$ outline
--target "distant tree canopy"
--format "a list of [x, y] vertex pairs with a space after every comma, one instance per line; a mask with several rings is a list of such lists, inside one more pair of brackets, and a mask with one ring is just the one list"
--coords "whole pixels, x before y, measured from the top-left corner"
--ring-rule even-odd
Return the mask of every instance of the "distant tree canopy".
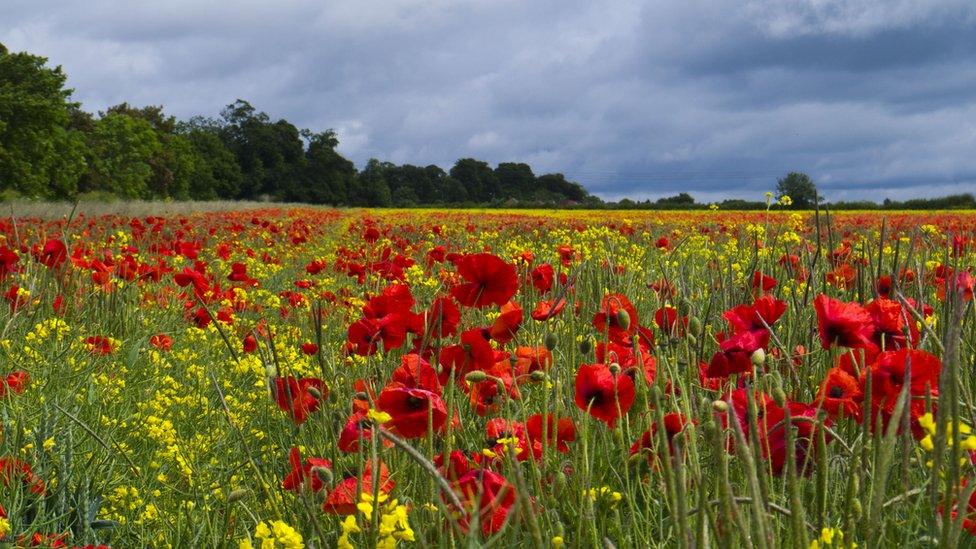
[[220, 199], [277, 200], [359, 206], [411, 206], [445, 204], [481, 204], [524, 203], [558, 205], [597, 201], [581, 185], [566, 180], [562, 174], [535, 175], [526, 163], [502, 163], [494, 168], [479, 159], [460, 159], [449, 172], [437, 166], [398, 165], [373, 159], [360, 171], [337, 151], [338, 137], [332, 129], [319, 132], [299, 128], [285, 119], [274, 120], [241, 98], [223, 109], [218, 118], [194, 117], [183, 122], [164, 112], [163, 106], [136, 107], [123, 102], [93, 116], [69, 100], [73, 90], [65, 88], [66, 78], [60, 67], [50, 69], [45, 58], [23, 53], [11, 54], [0, 44], [0, 193], [39, 198], [73, 198], [82, 192], [136, 199]]
[[786, 176], [778, 180], [777, 184], [776, 193], [777, 199], [787, 196], [791, 198], [792, 207], [798, 209], [808, 209], [813, 207], [819, 202], [819, 196], [816, 187], [811, 179], [807, 174], [799, 172], [789, 172]]

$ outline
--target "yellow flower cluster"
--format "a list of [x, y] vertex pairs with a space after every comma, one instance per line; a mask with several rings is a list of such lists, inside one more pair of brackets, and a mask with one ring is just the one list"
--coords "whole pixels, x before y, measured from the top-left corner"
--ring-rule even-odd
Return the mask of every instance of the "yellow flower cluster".
[[[946, 440], [947, 446], [952, 447], [955, 443], [954, 435], [957, 433], [962, 435], [962, 439], [960, 443], [961, 448], [966, 451], [976, 450], [976, 437], [972, 433], [972, 428], [967, 424], [963, 422], [959, 422], [954, 425], [951, 423], [946, 424]], [[919, 417], [918, 421], [920, 426], [925, 430], [926, 436], [919, 441], [920, 446], [925, 450], [929, 452], [933, 451], [934, 447], [934, 439], [937, 429], [937, 425], [932, 413], [927, 413]], [[961, 464], [967, 463], [969, 459], [961, 458]], [[927, 461], [927, 466], [932, 467], [932, 461]]]
[[[258, 542], [257, 549], [303, 549], [305, 546], [302, 535], [289, 525], [281, 520], [274, 520], [269, 523], [262, 521], [256, 526], [254, 538]], [[239, 541], [239, 549], [256, 549], [249, 538]]]
[[826, 527], [822, 529], [820, 537], [812, 541], [809, 546], [809, 549], [821, 549], [827, 547], [834, 547], [844, 549], [856, 549], [857, 544], [853, 542], [845, 543], [843, 531], [836, 528]]
[[[415, 534], [409, 524], [407, 506], [401, 504], [395, 499], [390, 500], [388, 494], [380, 493], [374, 501], [372, 494], [362, 492], [356, 508], [364, 515], [364, 524], [370, 524], [377, 518], [375, 514], [379, 511], [377, 549], [393, 549], [399, 541], [415, 541]], [[350, 539], [351, 534], [361, 533], [362, 529], [357, 522], [355, 515], [349, 515], [341, 524], [342, 531], [337, 544], [340, 549], [350, 549], [354, 547]]]

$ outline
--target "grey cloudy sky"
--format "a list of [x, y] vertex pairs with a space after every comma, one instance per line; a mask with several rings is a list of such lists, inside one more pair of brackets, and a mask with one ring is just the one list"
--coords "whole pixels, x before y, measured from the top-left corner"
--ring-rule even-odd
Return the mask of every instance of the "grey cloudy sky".
[[450, 165], [459, 157], [528, 162], [537, 173], [560, 171], [606, 199], [657, 197], [687, 190], [704, 202], [730, 196], [759, 199], [786, 170], [806, 170], [830, 199], [927, 196], [976, 190], [976, 3], [970, 0], [685, 0], [644, 2], [621, 0], [317, 0], [234, 0], [78, 1], [0, 0], [0, 40], [10, 48], [41, 54], [65, 68], [77, 99], [92, 111], [117, 103], [161, 104], [175, 116], [214, 115], [238, 97], [304, 128], [338, 130], [341, 152], [362, 166], [371, 156], [400, 163]]

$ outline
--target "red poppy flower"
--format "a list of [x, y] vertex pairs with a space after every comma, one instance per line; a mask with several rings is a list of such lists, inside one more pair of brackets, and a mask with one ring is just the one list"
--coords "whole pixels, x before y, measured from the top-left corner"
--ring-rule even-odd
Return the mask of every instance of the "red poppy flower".
[[4, 278], [9, 274], [17, 271], [17, 264], [19, 260], [19, 257], [17, 253], [6, 246], [0, 245], [0, 279]]
[[613, 428], [621, 415], [626, 414], [633, 403], [635, 396], [633, 380], [628, 376], [619, 373], [614, 375], [606, 365], [600, 364], [582, 364], [578, 370], [575, 380], [575, 402], [578, 407]]
[[529, 346], [518, 346], [515, 352], [515, 364], [514, 371], [516, 376], [523, 376], [528, 375], [535, 371], [548, 369], [553, 364], [553, 358], [552, 354], [546, 347], [542, 346], [533, 347]]
[[852, 348], [874, 348], [871, 341], [875, 328], [871, 315], [860, 305], [856, 303], [846, 303], [821, 294], [813, 301], [818, 320], [818, 325], [821, 342], [824, 349], [829, 349], [832, 344]]
[[349, 476], [338, 483], [329, 493], [323, 505], [323, 511], [330, 514], [347, 515], [356, 514], [358, 511], [356, 506], [360, 499], [360, 491], [371, 494], [377, 491], [384, 494], [390, 493], [396, 485], [389, 478], [389, 472], [387, 467], [383, 462], [379, 462], [377, 478], [378, 482], [374, 484], [372, 459], [364, 465], [362, 477]]
[[683, 337], [688, 324], [688, 317], [679, 315], [677, 308], [666, 306], [658, 309], [655, 313], [654, 317], [655, 323], [662, 332], [678, 337]]
[[547, 264], [542, 264], [533, 269], [530, 274], [533, 286], [541, 293], [544, 294], [550, 291], [553, 285], [554, 277], [554, 269], [550, 264], [546, 263]]
[[929, 395], [937, 398], [942, 364], [938, 357], [924, 351], [912, 349], [901, 349], [896, 351], [887, 351], [879, 354], [869, 369], [862, 373], [861, 385], [865, 385], [865, 379], [870, 371], [871, 378], [871, 402], [873, 415], [882, 414], [886, 421], [893, 412], [899, 395], [907, 382], [909, 386], [909, 396], [913, 398], [909, 405], [912, 417], [917, 417], [924, 413], [925, 406], [924, 397]]
[[44, 495], [46, 488], [44, 481], [36, 476], [33, 472], [30, 464], [15, 457], [9, 456], [0, 457], [0, 484], [8, 488], [11, 482], [18, 478], [24, 486], [28, 488], [31, 493], [38, 495]]
[[443, 337], [450, 336], [456, 333], [457, 328], [460, 323], [460, 311], [458, 307], [452, 299], [442, 297], [435, 300], [431, 305], [427, 312], [425, 322], [427, 334], [437, 337]]
[[291, 376], [279, 377], [274, 378], [273, 392], [276, 403], [281, 410], [289, 414], [295, 423], [299, 425], [305, 422], [309, 414], [315, 412], [319, 407], [321, 401], [328, 397], [328, 388], [322, 380], [315, 378], [303, 378], [299, 379]]
[[[875, 328], [872, 340], [877, 347], [889, 350], [895, 350], [906, 347], [917, 345], [920, 338], [920, 333], [915, 320], [909, 318], [899, 302], [884, 298], [878, 298], [869, 303], [865, 308], [871, 315]], [[905, 333], [907, 327], [908, 338]]]
[[540, 300], [536, 305], [531, 314], [532, 320], [541, 321], [545, 321], [557, 316], [563, 311], [567, 301], [563, 298], [559, 298], [554, 304], [552, 300]]
[[501, 313], [494, 321], [490, 329], [491, 338], [500, 344], [504, 345], [512, 340], [515, 334], [520, 328], [523, 318], [523, 312], [521, 307], [515, 301], [510, 301], [501, 307]]
[[861, 401], [863, 397], [862, 389], [856, 378], [842, 368], [836, 367], [828, 371], [818, 393], [817, 401], [824, 410], [833, 418], [847, 416], [859, 421], [861, 416]]
[[557, 450], [562, 453], [567, 453], [569, 449], [568, 443], [576, 441], [575, 426], [571, 418], [566, 417], [556, 419], [552, 414], [534, 414], [526, 420], [525, 428], [526, 434], [531, 441], [540, 441], [545, 440], [549, 446], [555, 445]]
[[150, 337], [149, 342], [152, 346], [163, 351], [170, 351], [173, 343], [173, 338], [165, 334], [157, 334]]
[[386, 424], [388, 428], [407, 439], [423, 437], [428, 433], [428, 421], [432, 426], [434, 431], [439, 432], [443, 430], [448, 416], [445, 404], [441, 396], [431, 391], [400, 386], [391, 386], [386, 388], [380, 393], [377, 403], [378, 409], [389, 414], [392, 419]]
[[249, 334], [242, 340], [242, 349], [244, 353], [251, 353], [256, 350], [258, 345], [255, 337], [253, 334]]
[[10, 373], [4, 378], [0, 378], [0, 399], [10, 394], [21, 394], [26, 390], [26, 386], [30, 379], [29, 374], [25, 371], [21, 370], [17, 370]]
[[112, 353], [114, 349], [112, 342], [109, 338], [102, 336], [89, 336], [85, 341], [87, 347], [90, 352], [95, 355], [107, 355]]
[[629, 335], [635, 333], [639, 324], [636, 308], [625, 295], [617, 293], [605, 295], [601, 301], [601, 309], [594, 315], [592, 323], [594, 327], [601, 335], [606, 333], [609, 340], [619, 343], [625, 343]]
[[431, 365], [419, 355], [415, 353], [405, 354], [401, 359], [401, 364], [391, 373], [391, 382], [399, 384], [405, 387], [423, 389], [440, 394], [441, 386], [437, 373]]
[[452, 375], [459, 378], [474, 370], [490, 370], [495, 364], [495, 353], [482, 329], [475, 328], [463, 332], [460, 339], [460, 344], [446, 347], [442, 349], [439, 358], [441, 369], [440, 382], [445, 385]]
[[[669, 451], [672, 455], [675, 450], [673, 443], [673, 439], [684, 430], [689, 423], [696, 423], [679, 413], [669, 413], [664, 415], [663, 420], [663, 424], [669, 447]], [[661, 425], [655, 420], [650, 429], [644, 432], [634, 443], [630, 449], [630, 454], [634, 455], [640, 452], [647, 452], [649, 461], [653, 461], [653, 452], [657, 442], [656, 437]]]
[[36, 255], [37, 260], [46, 267], [53, 270], [61, 266], [68, 259], [68, 252], [65, 243], [59, 239], [51, 239], [46, 242], [41, 250]]
[[[794, 429], [795, 470], [802, 475], [810, 475], [814, 468], [818, 424], [816, 420], [817, 414], [817, 407], [797, 402], [786, 402], [787, 408], [782, 408], [774, 403], [767, 404], [762, 422], [759, 426], [760, 445], [763, 458], [768, 461], [773, 475], [779, 476], [783, 474], [788, 454], [786, 428]], [[790, 417], [789, 426], [786, 421], [787, 409]], [[825, 439], [828, 443], [832, 438], [825, 433]], [[826, 419], [825, 425], [830, 426], [830, 420]]]
[[303, 354], [311, 356], [317, 354], [319, 350], [319, 346], [312, 342], [306, 342], [301, 345], [301, 349]]
[[461, 256], [456, 262], [458, 273], [466, 282], [454, 286], [451, 290], [451, 294], [462, 306], [482, 308], [493, 304], [499, 306], [509, 301], [514, 295], [518, 286], [518, 280], [515, 266], [490, 253], [480, 253]]
[[760, 290], [763, 292], [767, 292], [775, 288], [778, 283], [776, 279], [759, 271], [754, 271], [752, 278], [752, 288], [756, 290]]
[[753, 367], [752, 360], [753, 353], [767, 344], [769, 337], [768, 330], [750, 331], [741, 332], [723, 340], [720, 345], [720, 350], [713, 355], [707, 371], [707, 377], [714, 378], [727, 377], [733, 374], [751, 372]]
[[787, 308], [786, 302], [775, 298], [769, 295], [764, 295], [756, 300], [752, 305], [740, 305], [724, 313], [723, 317], [728, 321], [734, 332], [761, 330], [765, 331], [767, 325], [771, 327], [780, 318]]
[[[469, 516], [476, 512], [483, 536], [487, 536], [499, 532], [503, 527], [515, 502], [516, 496], [514, 486], [507, 481], [502, 475], [486, 469], [474, 469], [469, 471], [458, 480], [457, 484], [460, 494], [460, 499], [468, 508]], [[466, 516], [460, 520], [463, 527], [467, 529], [470, 519]]]
[[304, 465], [302, 462], [299, 449], [296, 447], [292, 447], [289, 453], [289, 462], [292, 468], [290, 472], [284, 478], [282, 484], [282, 488], [289, 491], [299, 491], [304, 483], [308, 482], [308, 486], [312, 492], [317, 492], [323, 488], [324, 484], [321, 478], [313, 469], [317, 468], [332, 469], [332, 462], [324, 458], [312, 457], [306, 458]]

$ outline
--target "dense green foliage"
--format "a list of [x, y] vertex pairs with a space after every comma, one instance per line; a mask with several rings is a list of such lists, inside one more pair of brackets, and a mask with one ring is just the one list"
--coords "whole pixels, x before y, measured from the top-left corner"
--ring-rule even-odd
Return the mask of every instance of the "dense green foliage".
[[240, 98], [225, 108], [217, 119], [196, 117], [184, 122], [164, 113], [162, 106], [133, 107], [124, 102], [92, 117], [70, 101], [72, 90], [65, 88], [66, 78], [60, 67], [50, 69], [45, 58], [25, 53], [12, 54], [0, 45], [0, 191], [3, 195], [47, 199], [73, 199], [82, 193], [133, 199], [254, 199], [364, 206], [413, 206], [429, 204], [505, 204], [522, 203], [560, 205], [596, 201], [581, 185], [567, 181], [562, 174], [535, 175], [528, 164], [504, 162], [493, 169], [487, 163], [472, 159], [460, 159], [449, 173], [437, 166], [397, 165], [372, 159], [361, 173], [335, 149], [339, 143], [336, 132], [301, 129], [284, 119], [275, 120]]

